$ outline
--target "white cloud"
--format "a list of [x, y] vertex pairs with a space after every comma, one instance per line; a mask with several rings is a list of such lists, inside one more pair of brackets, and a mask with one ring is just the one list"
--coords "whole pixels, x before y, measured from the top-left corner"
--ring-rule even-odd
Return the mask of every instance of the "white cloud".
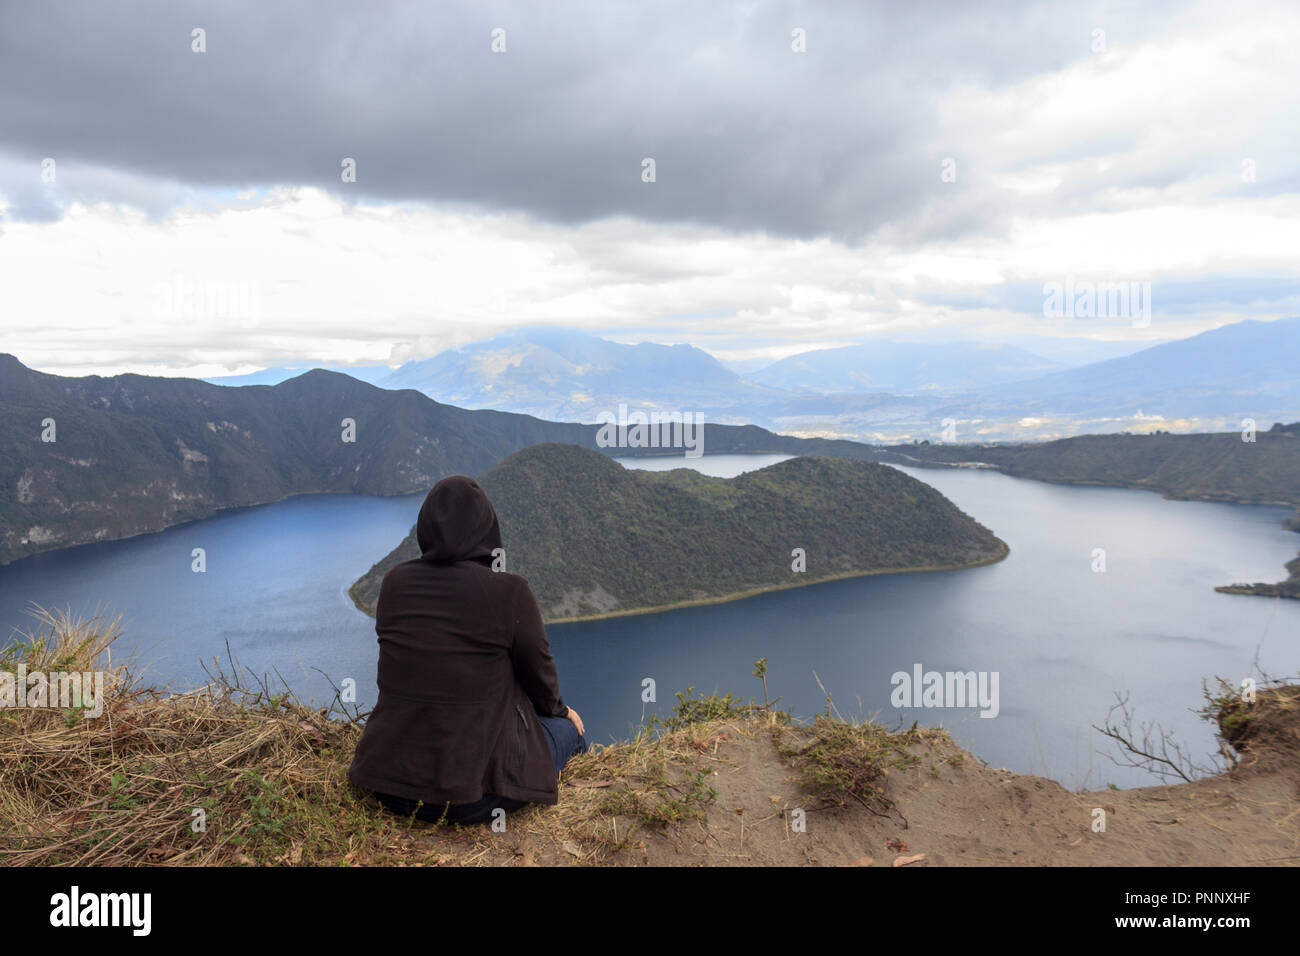
[[[1290, 196], [1018, 221], [1010, 237], [907, 249], [875, 244], [854, 248], [828, 240], [805, 241], [612, 219], [578, 227], [536, 223], [522, 216], [488, 215], [419, 206], [351, 206], [315, 189], [279, 189], [255, 203], [226, 208], [187, 208], [162, 221], [118, 206], [74, 206], [58, 223], [9, 223], [0, 237], [0, 283], [5, 299], [6, 347], [34, 367], [71, 374], [131, 370], [179, 374], [213, 374], [309, 359], [329, 363], [383, 363], [421, 357], [523, 324], [558, 323], [592, 329], [644, 330], [647, 337], [704, 339], [728, 354], [797, 343], [854, 341], [873, 331], [993, 330], [1076, 335], [1103, 334], [1103, 326], [1044, 328], [1040, 315], [986, 304], [936, 305], [936, 297], [978, 296], [1007, 282], [1078, 277], [1155, 280], [1158, 321], [1160, 279], [1193, 277], [1215, 267], [1239, 275], [1300, 275], [1300, 198]], [[1195, 311], [1177, 321], [1186, 334], [1242, 316]]]
[[[1107, 28], [1107, 51], [1089, 56], [1083, 25], [1077, 54], [1056, 58], [1032, 48], [1046, 72], [954, 68], [950, 84], [925, 74], [934, 116], [907, 115], [908, 154], [941, 143], [958, 159], [956, 183], [939, 181], [939, 154], [916, 180], [885, 185], [922, 198], [859, 244], [620, 216], [579, 223], [459, 205], [344, 200], [315, 186], [210, 188], [73, 158], [60, 159], [58, 185], [42, 186], [33, 160], [0, 153], [0, 203], [0, 292], [5, 348], [33, 367], [69, 373], [132, 371], [212, 375], [307, 360], [335, 364], [400, 362], [530, 323], [583, 327], [622, 340], [689, 341], [738, 360], [860, 340], [868, 334], [1037, 335], [1169, 338], [1244, 318], [1295, 315], [1300, 281], [1300, 225], [1295, 126], [1300, 69], [1292, 38], [1300, 34], [1300, 8], [1258, 3], [1247, 7], [1191, 6], [1156, 32], [1133, 29], [1100, 8], [1089, 13]], [[850, 133], [881, 118], [847, 114], [810, 85], [806, 110], [763, 112], [764, 131], [787, 130], [744, 163], [772, 160], [786, 148], [792, 176], [814, 159], [827, 178], [817, 200], [834, 207], [845, 170], [856, 171]], [[1152, 281], [1155, 314], [1151, 328], [1046, 320], [1034, 300], [1033, 286], [1069, 276], [1096, 281]], [[844, 150], [804, 156], [796, 130], [824, 133], [836, 123], [845, 128]], [[670, 84], [704, 81], [695, 68], [726, 50], [708, 43]], [[747, 72], [718, 82], [726, 103], [747, 103]], [[685, 93], [644, 104], [649, 113], [700, 109]], [[1195, 300], [1197, 282], [1266, 292]], [[906, 87], [908, 70], [893, 66], [884, 75], [864, 73], [859, 83]], [[798, 193], [769, 195], [795, 221]], [[978, 50], [976, 40], [944, 34], [933, 41]], [[700, 114], [698, 150], [709, 151], [709, 116]], [[749, 207], [753, 194], [727, 192], [725, 178], [714, 191]], [[776, 82], [762, 57], [748, 67], [766, 83]], [[1259, 181], [1242, 182], [1241, 163], [1250, 159]]]

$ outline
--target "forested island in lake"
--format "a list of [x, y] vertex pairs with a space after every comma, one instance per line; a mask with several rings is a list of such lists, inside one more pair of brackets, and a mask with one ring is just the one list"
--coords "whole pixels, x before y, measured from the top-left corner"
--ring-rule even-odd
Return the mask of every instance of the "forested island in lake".
[[[729, 479], [705, 476], [687, 468], [655, 472], [626, 469], [601, 454], [572, 445], [543, 444], [518, 452], [478, 479], [497, 509], [505, 551], [505, 569], [527, 577], [547, 621], [571, 620], [724, 600], [762, 591], [872, 573], [963, 568], [997, 561], [1007, 554], [1006, 545], [933, 488], [896, 469], [870, 462], [814, 456], [795, 458]], [[413, 532], [351, 587], [357, 606], [373, 615], [382, 577], [396, 563], [420, 557]]]

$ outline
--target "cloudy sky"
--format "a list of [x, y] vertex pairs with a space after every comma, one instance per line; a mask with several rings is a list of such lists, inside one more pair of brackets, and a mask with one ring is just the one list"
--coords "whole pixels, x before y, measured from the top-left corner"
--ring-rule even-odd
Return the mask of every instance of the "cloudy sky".
[[[1081, 4], [572, 2], [62, 2], [0, 5], [0, 349], [43, 371], [217, 375], [288, 363], [393, 364], [529, 324], [564, 324], [625, 341], [691, 342], [733, 360], [871, 338], [1168, 340], [1241, 319], [1300, 315], [1300, 7], [1291, 2]], [[1045, 282], [1151, 282], [1152, 321], [1044, 315]]]

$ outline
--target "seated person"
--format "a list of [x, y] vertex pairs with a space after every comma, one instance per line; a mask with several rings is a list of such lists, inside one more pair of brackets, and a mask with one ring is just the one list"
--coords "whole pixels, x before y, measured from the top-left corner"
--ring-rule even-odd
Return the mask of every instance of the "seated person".
[[493, 551], [502, 547], [496, 514], [485, 492], [471, 478], [455, 476], [440, 480], [424, 499], [415, 530], [422, 557], [392, 567], [383, 579], [375, 613], [379, 652], [377, 702], [366, 723], [348, 774], [353, 784], [372, 791], [392, 811], [425, 820], [468, 824], [489, 821], [497, 808], [510, 812], [530, 803], [553, 805], [558, 801], [558, 775], [569, 758], [588, 749], [580, 716], [563, 703], [538, 604], [524, 577], [492, 569]]

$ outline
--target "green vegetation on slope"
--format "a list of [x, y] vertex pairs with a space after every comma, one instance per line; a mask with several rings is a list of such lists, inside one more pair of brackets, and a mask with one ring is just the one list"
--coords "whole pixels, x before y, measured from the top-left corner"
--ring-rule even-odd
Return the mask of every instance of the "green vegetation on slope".
[[[517, 453], [478, 479], [497, 508], [506, 552], [506, 570], [526, 576], [548, 621], [712, 601], [751, 592], [873, 572], [962, 567], [1001, 559], [1005, 545], [932, 488], [895, 469], [867, 462], [817, 457], [796, 458], [730, 479], [711, 478], [688, 469], [659, 472], [627, 470], [600, 454], [574, 446], [545, 443]], [[411, 534], [354, 585], [351, 593], [358, 606], [372, 614], [382, 576], [396, 563], [419, 556]], [[806, 572], [792, 571], [796, 547], [806, 554]]]
[[[136, 376], [65, 378], [30, 371], [10, 356], [0, 355], [0, 526], [0, 564], [43, 550], [125, 537], [208, 516], [221, 509], [263, 503], [302, 493], [343, 492], [388, 495], [420, 491], [447, 474], [484, 469], [521, 446], [571, 432], [578, 441], [584, 426], [563, 426], [496, 412], [470, 412], [436, 403], [412, 391], [384, 391], [339, 374], [318, 370], [273, 387], [226, 388], [192, 380]], [[355, 441], [345, 441], [344, 418], [355, 422]]]

